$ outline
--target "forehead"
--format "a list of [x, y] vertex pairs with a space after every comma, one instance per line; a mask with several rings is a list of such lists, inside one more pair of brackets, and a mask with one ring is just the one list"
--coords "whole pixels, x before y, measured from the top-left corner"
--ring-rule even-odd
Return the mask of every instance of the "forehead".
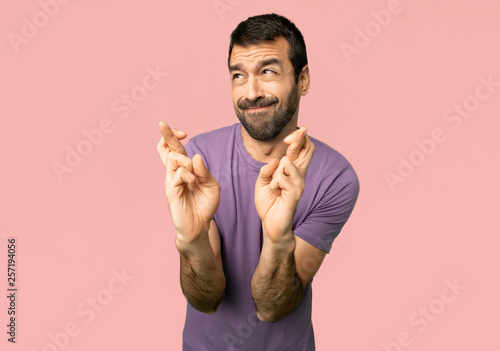
[[233, 46], [230, 58], [230, 65], [234, 65], [238, 63], [242, 63], [246, 64], [254, 62], [256, 63], [262, 60], [267, 59], [272, 57], [277, 58], [286, 65], [287, 62], [291, 64], [288, 54], [289, 52], [290, 46], [287, 40], [281, 36], [272, 41], [267, 41], [257, 44], [249, 45], [245, 47], [237, 45]]

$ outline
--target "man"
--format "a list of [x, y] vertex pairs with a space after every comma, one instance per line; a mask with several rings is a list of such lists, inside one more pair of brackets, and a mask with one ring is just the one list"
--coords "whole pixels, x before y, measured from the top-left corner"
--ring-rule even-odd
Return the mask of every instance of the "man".
[[359, 183], [353, 168], [342, 155], [322, 142], [306, 135], [306, 127], [298, 128], [299, 98], [307, 94], [310, 82], [305, 43], [299, 30], [287, 18], [274, 14], [252, 17], [240, 23], [231, 36], [228, 64], [232, 83], [232, 97], [235, 111], [240, 123], [194, 137], [184, 147], [180, 141], [186, 137], [185, 132], [169, 128], [166, 123], [160, 122], [162, 137], [157, 148], [166, 169], [166, 193], [173, 222], [177, 232], [176, 244], [181, 260], [181, 288], [188, 302], [183, 339], [183, 350], [315, 350], [315, 344], [311, 319], [312, 281], [332, 243], [351, 214], [359, 192]]

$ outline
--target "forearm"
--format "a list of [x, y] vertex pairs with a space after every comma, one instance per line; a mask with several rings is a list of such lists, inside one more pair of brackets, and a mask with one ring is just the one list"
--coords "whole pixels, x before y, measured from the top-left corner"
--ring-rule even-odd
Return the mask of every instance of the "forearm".
[[221, 263], [215, 256], [209, 241], [208, 233], [199, 238], [193, 243], [186, 243], [177, 239], [176, 243], [180, 256], [180, 278], [182, 291], [192, 306], [202, 312], [209, 313], [215, 313], [224, 295], [226, 282]]
[[292, 233], [289, 238], [278, 244], [265, 239], [263, 246], [259, 262], [252, 278], [251, 285], [251, 290], [257, 311], [257, 316], [260, 320], [268, 322], [275, 322], [280, 320], [297, 307], [302, 297], [303, 289], [302, 283], [296, 271], [294, 254], [295, 246], [295, 240]]

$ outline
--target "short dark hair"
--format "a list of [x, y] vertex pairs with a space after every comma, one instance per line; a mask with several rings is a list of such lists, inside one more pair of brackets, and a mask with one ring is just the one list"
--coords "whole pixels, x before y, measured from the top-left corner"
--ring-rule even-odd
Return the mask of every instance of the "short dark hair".
[[228, 66], [234, 45], [246, 47], [250, 45], [257, 44], [267, 41], [272, 41], [279, 37], [284, 37], [288, 42], [290, 46], [290, 50], [288, 54], [290, 60], [294, 68], [296, 83], [304, 65], [307, 65], [307, 57], [305, 41], [299, 29], [289, 19], [277, 14], [273, 13], [250, 17], [246, 20], [241, 22], [232, 33], [230, 37], [230, 42], [228, 60]]

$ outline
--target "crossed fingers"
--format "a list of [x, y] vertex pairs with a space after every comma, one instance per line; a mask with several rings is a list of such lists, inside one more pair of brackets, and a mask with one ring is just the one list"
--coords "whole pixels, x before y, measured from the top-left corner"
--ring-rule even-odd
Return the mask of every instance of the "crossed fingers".
[[166, 163], [167, 174], [166, 175], [166, 186], [173, 188], [181, 186], [186, 184], [188, 188], [192, 191], [196, 182], [196, 177], [194, 171], [192, 160], [186, 156], [174, 151], [170, 151]]
[[286, 152], [286, 156], [293, 162], [299, 171], [303, 178], [305, 178], [308, 168], [313, 156], [315, 150], [315, 146], [307, 135], [307, 127], [303, 127], [288, 135], [284, 140], [284, 142], [289, 145]]
[[303, 177], [296, 165], [285, 155], [279, 162], [277, 159], [272, 160], [269, 164], [261, 168], [258, 181], [260, 182], [259, 186], [269, 185], [275, 196], [280, 196], [284, 190], [289, 193], [295, 195], [292, 197], [300, 198], [301, 195], [305, 188], [305, 182]]
[[269, 185], [274, 193], [285, 191], [289, 192], [295, 196], [293, 197], [300, 198], [305, 187], [305, 182], [299, 170], [293, 162], [285, 155], [280, 161], [279, 165], [276, 170], [273, 174], [272, 179]]
[[183, 155], [187, 155], [186, 151], [180, 140], [183, 140], [188, 135], [184, 132], [176, 129], [171, 128], [164, 122], [160, 120], [159, 125], [162, 135], [161, 139], [157, 145], [157, 150], [160, 157], [164, 165], [167, 166], [167, 161], [169, 153], [173, 151]]

